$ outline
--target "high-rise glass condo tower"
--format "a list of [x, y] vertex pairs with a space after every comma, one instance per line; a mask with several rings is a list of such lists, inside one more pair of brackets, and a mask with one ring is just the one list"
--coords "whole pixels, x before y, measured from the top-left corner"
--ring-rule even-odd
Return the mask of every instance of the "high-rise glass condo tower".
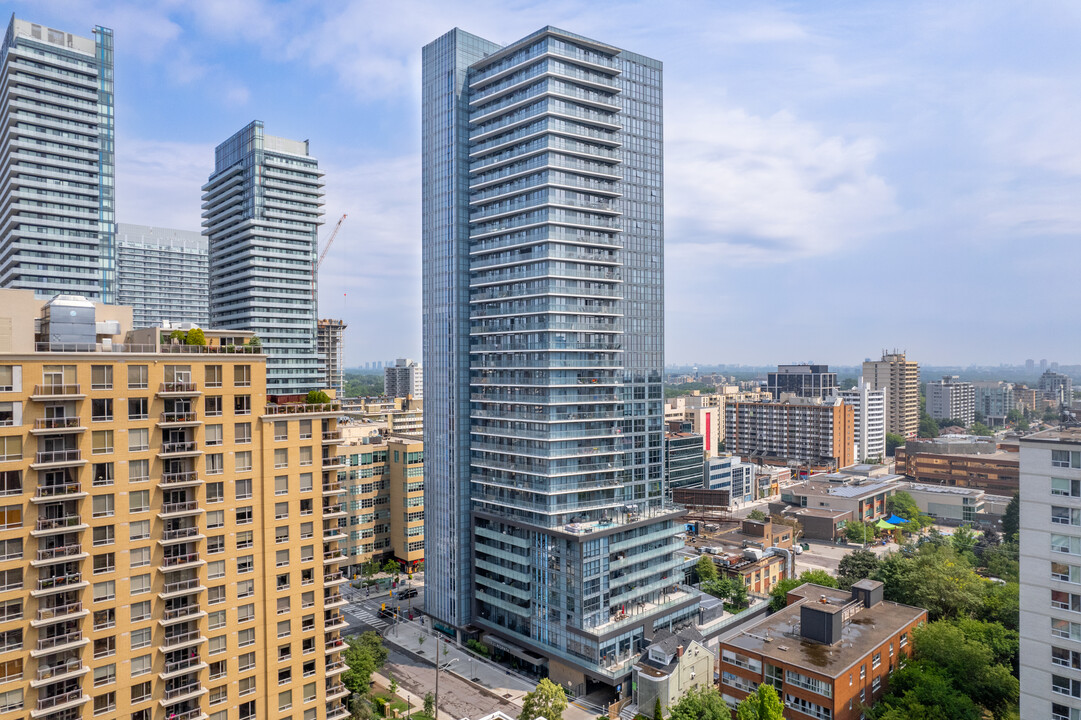
[[209, 241], [210, 320], [214, 327], [253, 330], [262, 342], [267, 358], [267, 391], [271, 394], [303, 393], [324, 387], [324, 376], [317, 350], [317, 285], [316, 281], [317, 229], [323, 222], [323, 178], [316, 159], [309, 155], [307, 142], [264, 135], [262, 121], [255, 121], [215, 148], [215, 170], [203, 188], [203, 233]]
[[549, 674], [576, 691], [589, 679], [615, 683], [627, 677], [645, 634], [695, 613], [698, 600], [680, 587], [678, 508], [665, 504], [663, 446], [663, 210], [661, 64], [654, 60], [548, 26], [505, 48], [455, 29], [423, 49], [423, 219], [427, 610], [450, 629], [470, 624], [546, 658]]
[[0, 53], [3, 89], [0, 93], [0, 113], [5, 131], [0, 150], [0, 218], [0, 287], [33, 290], [37, 295], [76, 294], [107, 303], [115, 303], [115, 276], [113, 30], [96, 26], [92, 39], [11, 17]]
[[204, 327], [209, 327], [208, 266], [207, 241], [199, 232], [119, 223], [117, 235], [117, 303], [132, 306], [135, 328], [159, 325], [164, 321], [192, 322]]

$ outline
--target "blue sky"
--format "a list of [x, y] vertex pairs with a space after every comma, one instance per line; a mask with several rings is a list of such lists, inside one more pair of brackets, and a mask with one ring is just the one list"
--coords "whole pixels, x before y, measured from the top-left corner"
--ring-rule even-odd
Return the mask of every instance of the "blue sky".
[[95, 23], [115, 28], [119, 221], [194, 229], [199, 225], [199, 188], [213, 167], [213, 146], [253, 119], [263, 119], [269, 134], [308, 140], [327, 175], [327, 233], [342, 212], [350, 214], [321, 272], [321, 315], [347, 319], [347, 364], [420, 353], [420, 49], [453, 26], [506, 43], [549, 23], [660, 59], [665, 63], [667, 361], [757, 363], [808, 361], [854, 364], [890, 346], [928, 364], [1023, 362], [1026, 357], [1079, 362], [1081, 267], [1081, 3], [1070, 0], [1025, 3], [963, 0], [920, 2], [581, 2], [506, 0], [414, 2], [223, 0], [37, 0], [8, 6], [20, 17], [86, 35]]

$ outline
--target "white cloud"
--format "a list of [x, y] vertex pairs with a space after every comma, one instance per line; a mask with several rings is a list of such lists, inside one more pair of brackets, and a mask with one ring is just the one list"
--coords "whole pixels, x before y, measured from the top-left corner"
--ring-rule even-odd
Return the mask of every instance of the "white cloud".
[[130, 138], [122, 136], [117, 143], [117, 217], [119, 222], [142, 224], [197, 231], [200, 227], [201, 188], [213, 169], [214, 158], [213, 145]]
[[877, 147], [869, 138], [848, 139], [827, 135], [810, 123], [803, 122], [784, 112], [762, 118], [740, 110], [702, 103], [671, 106], [666, 145], [666, 232], [671, 258], [677, 261], [723, 257], [727, 262], [783, 262], [841, 251], [883, 231], [896, 217], [894, 193], [887, 181], [873, 170]]

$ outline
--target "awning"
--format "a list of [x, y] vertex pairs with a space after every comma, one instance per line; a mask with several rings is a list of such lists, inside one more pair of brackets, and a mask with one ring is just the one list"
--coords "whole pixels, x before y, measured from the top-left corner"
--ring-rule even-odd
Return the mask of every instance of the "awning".
[[910, 522], [909, 521], [895, 514], [890, 517], [887, 521], [891, 524], [898, 525]]
[[889, 530], [892, 529], [896, 529], [896, 525], [892, 524], [884, 519], [880, 519], [875, 525], [876, 528]]
[[535, 653], [508, 642], [489, 633], [486, 633], [481, 636], [481, 642], [508, 653], [532, 665], [541, 667], [547, 664], [547, 659]]

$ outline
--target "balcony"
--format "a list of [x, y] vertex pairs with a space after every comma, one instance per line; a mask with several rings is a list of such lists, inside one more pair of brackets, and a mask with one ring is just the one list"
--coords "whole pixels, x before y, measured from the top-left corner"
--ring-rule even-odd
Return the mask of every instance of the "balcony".
[[338, 503], [325, 503], [322, 507], [322, 513], [324, 518], [345, 516], [344, 504]]
[[86, 397], [79, 384], [47, 384], [45, 385], [35, 385], [31, 400], [40, 401], [73, 400], [78, 400]]
[[347, 668], [344, 662], [340, 660], [336, 661], [326, 663], [325, 673], [328, 677], [337, 675], [343, 673]]
[[87, 428], [81, 424], [81, 419], [78, 417], [56, 417], [52, 418], [39, 418], [35, 420], [31, 433], [37, 435], [44, 435], [78, 433], [84, 432]]
[[37, 700], [35, 708], [31, 713], [31, 717], [41, 717], [61, 710], [88, 702], [91, 698], [84, 694], [80, 686], [62, 693], [41, 697]]
[[[324, 597], [323, 607], [326, 609], [330, 609], [340, 607], [349, 603], [339, 591], [338, 593], [329, 594], [325, 594]], [[343, 582], [347, 582], [348, 580], [344, 578]]]
[[264, 415], [303, 414], [312, 414], [316, 413], [331, 414], [336, 414], [340, 411], [341, 407], [340, 403], [333, 401], [333, 402], [322, 404], [267, 404], [264, 411]]
[[48, 502], [59, 500], [84, 498], [89, 494], [82, 491], [81, 483], [75, 482], [68, 482], [48, 485], [38, 485], [35, 491], [35, 495], [31, 502], [37, 503]]
[[73, 602], [61, 605], [40, 607], [37, 612], [36, 620], [32, 621], [31, 624], [36, 627], [42, 625], [76, 618], [88, 614], [90, 610], [84, 610], [81, 602]]
[[163, 427], [177, 427], [196, 426], [202, 424], [198, 417], [197, 412], [193, 410], [191, 411], [175, 411], [161, 412], [159, 420], [157, 424]]
[[324, 587], [330, 587], [340, 585], [348, 582], [348, 578], [340, 571], [338, 572], [324, 574]]
[[200, 593], [206, 589], [200, 582], [199, 578], [189, 578], [189, 579], [173, 582], [165, 583], [159, 596], [160, 598], [165, 599], [180, 597], [184, 595]]
[[204, 615], [199, 604], [196, 603], [177, 608], [169, 609], [164, 611], [159, 623], [163, 625], [169, 624], [191, 618], [200, 617]]
[[205, 536], [201, 534], [198, 527], [186, 527], [177, 529], [163, 530], [159, 544], [167, 544], [186, 541], [195, 541], [205, 539]]
[[37, 551], [35, 559], [31, 561], [31, 565], [35, 566], [60, 562], [65, 562], [71, 559], [81, 559], [88, 556], [88, 553], [83, 553], [81, 544], [77, 543], [42, 549]]
[[326, 688], [326, 700], [328, 701], [343, 697], [349, 694], [349, 692], [342, 682], [328, 684]]
[[36, 647], [32, 654], [36, 655], [59, 652], [61, 650], [74, 648], [89, 643], [89, 638], [84, 637], [81, 631], [76, 630], [64, 634], [41, 638], [37, 642]]
[[166, 634], [163, 640], [161, 647], [165, 649], [175, 649], [191, 645], [199, 644], [206, 642], [206, 638], [200, 635], [199, 630], [190, 630], [184, 632], [172, 634]]
[[323, 529], [323, 540], [327, 541], [344, 538], [344, 534], [341, 528], [337, 527]]
[[325, 718], [327, 720], [342, 720], [350, 715], [349, 711], [342, 705], [338, 704], [335, 708], [328, 708]]
[[163, 472], [161, 476], [160, 485], [164, 487], [182, 487], [197, 486], [203, 482], [196, 471], [184, 471], [182, 472]]
[[196, 383], [187, 381], [174, 381], [160, 383], [159, 389], [157, 393], [158, 397], [166, 398], [170, 397], [174, 398], [183, 397], [197, 396], [202, 394]]
[[191, 500], [181, 502], [163, 503], [158, 516], [162, 518], [187, 516], [201, 514], [203, 510], [197, 501]]
[[341, 430], [335, 430], [331, 431], [322, 431], [322, 440], [323, 444], [335, 444], [343, 442], [343, 436]]
[[69, 589], [81, 588], [86, 586], [90, 583], [84, 581], [80, 572], [75, 572], [67, 574], [41, 578], [38, 580], [36, 588], [30, 593], [35, 597], [56, 592], [60, 592]]
[[197, 654], [178, 660], [165, 662], [162, 673], [158, 674], [163, 680], [177, 675], [200, 670], [208, 666], [206, 665]]
[[341, 494], [345, 492], [345, 489], [342, 484], [336, 481], [324, 482], [322, 485], [322, 494], [325, 495]]
[[340, 550], [332, 550], [324, 553], [324, 564], [327, 564], [344, 561], [348, 557]]
[[345, 456], [323, 456], [321, 460], [323, 470], [327, 470], [337, 468], [342, 468], [347, 467]]
[[81, 450], [77, 449], [65, 449], [63, 450], [39, 451], [35, 454], [34, 462], [29, 466], [33, 469], [49, 469], [73, 466], [80, 466], [88, 462], [81, 457]]
[[173, 703], [179, 702], [185, 699], [197, 697], [208, 692], [208, 688], [204, 688], [199, 682], [194, 682], [180, 687], [164, 690], [163, 697], [160, 701], [161, 706]]
[[343, 650], [346, 644], [341, 638], [335, 638], [331, 640], [328, 640], [325, 645], [325, 654], [329, 654]]
[[167, 715], [168, 720], [203, 720], [208, 716], [198, 708], [185, 709], [187, 710], [169, 712]]
[[85, 674], [89, 672], [89, 668], [83, 665], [80, 659], [72, 658], [63, 662], [55, 664], [40, 664], [35, 676], [30, 683], [32, 687], [38, 687]]
[[80, 515], [75, 514], [56, 518], [39, 517], [31, 534], [36, 536], [44, 534], [86, 530], [89, 526], [82, 523]]
[[336, 616], [332, 617], [324, 622], [324, 630], [327, 631], [342, 629], [348, 625], [344, 617], [340, 612]]
[[163, 557], [161, 567], [163, 571], [168, 572], [192, 568], [205, 564], [197, 552], [193, 552], [177, 555], [167, 556]]
[[162, 458], [168, 458], [183, 457], [201, 455], [202, 451], [198, 447], [198, 443], [194, 441], [177, 441], [173, 442], [163, 442], [160, 450], [158, 454]]

